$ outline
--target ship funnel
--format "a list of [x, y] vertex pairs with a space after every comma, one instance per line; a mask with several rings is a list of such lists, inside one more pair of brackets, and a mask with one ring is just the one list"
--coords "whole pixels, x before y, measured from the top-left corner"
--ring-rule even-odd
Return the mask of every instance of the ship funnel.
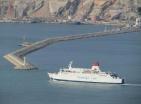
[[98, 62], [94, 64], [93, 64], [91, 69], [94, 70], [98, 72], [100, 72], [100, 66]]

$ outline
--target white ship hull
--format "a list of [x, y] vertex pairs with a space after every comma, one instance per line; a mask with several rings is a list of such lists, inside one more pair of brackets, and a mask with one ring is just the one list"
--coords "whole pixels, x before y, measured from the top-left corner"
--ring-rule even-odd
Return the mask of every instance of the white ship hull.
[[71, 73], [48, 73], [50, 79], [62, 81], [69, 81], [82, 82], [97, 83], [107, 83], [116, 84], [120, 84], [124, 83], [124, 80], [120, 78], [116, 78], [112, 77], [109, 75], [95, 74], [85, 74]]

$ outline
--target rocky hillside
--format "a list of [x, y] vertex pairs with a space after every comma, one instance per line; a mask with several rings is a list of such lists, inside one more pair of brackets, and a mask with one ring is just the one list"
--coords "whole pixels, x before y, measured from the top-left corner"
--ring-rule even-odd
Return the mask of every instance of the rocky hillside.
[[23, 18], [27, 17], [34, 18], [40, 18], [45, 19], [49, 21], [53, 20], [80, 21], [94, 21], [92, 22], [99, 21], [109, 21], [119, 19], [127, 19], [127, 17], [133, 18], [138, 16], [137, 9], [137, 8], [141, 6], [141, 0], [1, 0], [0, 3], [0, 17], [3, 18], [7, 17], [8, 18]]

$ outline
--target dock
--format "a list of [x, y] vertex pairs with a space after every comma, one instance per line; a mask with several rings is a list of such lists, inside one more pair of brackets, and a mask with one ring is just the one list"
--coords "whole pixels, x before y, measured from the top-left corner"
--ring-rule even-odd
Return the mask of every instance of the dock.
[[38, 41], [34, 43], [33, 43], [30, 45], [17, 50], [13, 52], [9, 53], [5, 55], [4, 54], [4, 58], [15, 66], [15, 69], [27, 69], [25, 70], [37, 69], [37, 67], [29, 62], [24, 60], [24, 58], [26, 55], [36, 51], [45, 47], [52, 44], [60, 42], [73, 40], [82, 39], [90, 38], [99, 37], [107, 36], [111, 35], [124, 34], [132, 32], [137, 32], [141, 31], [141, 28], [139, 27], [133, 27], [131, 28], [125, 28], [119, 29], [109, 30], [102, 32], [89, 33], [76, 35], [63, 36], [51, 38], [48, 38], [44, 40]]

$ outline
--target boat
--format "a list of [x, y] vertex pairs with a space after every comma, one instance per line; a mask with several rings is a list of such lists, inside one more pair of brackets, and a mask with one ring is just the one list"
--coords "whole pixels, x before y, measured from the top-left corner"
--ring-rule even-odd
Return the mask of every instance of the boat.
[[22, 42], [24, 43], [17, 45], [20, 46], [26, 47], [31, 45], [31, 43], [27, 42]]
[[100, 66], [98, 62], [92, 65], [91, 69], [85, 68], [73, 68], [72, 66], [72, 62], [70, 62], [70, 65], [69, 63], [68, 68], [62, 68], [58, 71], [60, 72], [48, 73], [49, 78], [53, 80], [64, 81], [82, 82], [97, 83], [105, 83], [118, 84], [122, 84], [124, 83], [124, 79], [120, 78], [117, 74], [109, 72], [104, 72], [100, 70]]
[[33, 44], [24, 40], [26, 40], [26, 39], [25, 35], [23, 38], [23, 42], [20, 44], [18, 44], [18, 46], [27, 47]]

